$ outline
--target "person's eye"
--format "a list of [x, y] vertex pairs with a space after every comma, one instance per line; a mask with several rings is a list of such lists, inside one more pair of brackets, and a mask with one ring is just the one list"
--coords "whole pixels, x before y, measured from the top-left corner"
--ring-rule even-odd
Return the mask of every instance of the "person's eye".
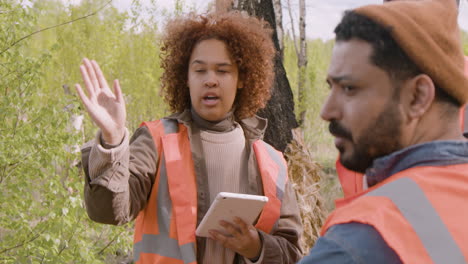
[[195, 72], [199, 73], [203, 73], [207, 70], [203, 69], [195, 69]]
[[343, 89], [346, 93], [351, 93], [355, 91], [356, 89], [356, 87], [349, 85], [345, 85], [344, 84]]
[[223, 69], [218, 69], [218, 73], [228, 73], [228, 71]]

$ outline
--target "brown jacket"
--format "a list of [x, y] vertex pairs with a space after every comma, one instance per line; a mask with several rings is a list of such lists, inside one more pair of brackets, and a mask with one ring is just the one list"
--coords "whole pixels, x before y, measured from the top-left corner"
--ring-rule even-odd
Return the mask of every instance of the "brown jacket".
[[[99, 143], [100, 134], [96, 140], [86, 143], [82, 149], [82, 160], [85, 173], [85, 201], [88, 214], [91, 219], [97, 222], [118, 225], [132, 221], [145, 206], [154, 182], [159, 158], [152, 138], [146, 126], [136, 130], [131, 140], [129, 140], [128, 131], [120, 145], [110, 149], [105, 148]], [[299, 211], [295, 194], [290, 184], [287, 184], [283, 199], [280, 218], [270, 234], [261, 232], [264, 248], [263, 263], [274, 264], [296, 263], [302, 256], [299, 246], [299, 237], [302, 232], [302, 226]], [[202, 154], [198, 127], [192, 120], [189, 110], [182, 113], [173, 115], [169, 117], [187, 126], [189, 133], [193, 158], [197, 177], [198, 209], [198, 224], [210, 206], [208, 186]], [[249, 149], [248, 172], [249, 194], [263, 194], [263, 189], [252, 145], [255, 140], [262, 138], [267, 124], [266, 120], [256, 117], [242, 120], [241, 122]], [[197, 238], [197, 257], [198, 263], [203, 263], [203, 255], [205, 244], [205, 238]], [[243, 258], [236, 255], [236, 263], [244, 263]]]

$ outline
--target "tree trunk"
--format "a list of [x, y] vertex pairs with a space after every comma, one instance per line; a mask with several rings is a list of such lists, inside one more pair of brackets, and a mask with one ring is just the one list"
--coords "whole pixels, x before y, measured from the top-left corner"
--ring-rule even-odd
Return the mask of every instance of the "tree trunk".
[[282, 21], [282, 9], [281, 0], [272, 0], [274, 1], [274, 5], [276, 22], [276, 28], [278, 39], [280, 51], [280, 55], [282, 60], [283, 60], [284, 40], [284, 35]]
[[232, 6], [236, 9], [247, 11], [250, 15], [254, 15], [267, 21], [274, 30], [272, 36], [275, 47], [278, 52], [274, 59], [275, 65], [275, 79], [271, 97], [265, 109], [260, 111], [259, 115], [268, 119], [268, 126], [264, 140], [280, 151], [284, 152], [288, 143], [292, 141], [292, 129], [298, 127], [294, 111], [294, 103], [292, 91], [282, 62], [278, 37], [276, 30], [275, 12], [272, 0], [235, 0]]
[[305, 20], [306, 13], [305, 0], [299, 0], [299, 8], [300, 12], [299, 21], [299, 47], [300, 45], [298, 56], [298, 97], [300, 116], [300, 122], [301, 126], [305, 122], [306, 110], [306, 81], [307, 57], [307, 44], [305, 32], [306, 25]]
[[[294, 111], [294, 102], [292, 92], [282, 62], [280, 52], [278, 52], [275, 58], [275, 81], [272, 96], [266, 108], [258, 114], [269, 119], [269, 126], [266, 132], [265, 141], [284, 153], [288, 163], [288, 172], [289, 178], [297, 196], [304, 230], [301, 238], [300, 245], [304, 253], [308, 252], [310, 247], [312, 247], [319, 236], [319, 231], [324, 222], [325, 216], [327, 212], [320, 193], [320, 166], [314, 161], [301, 132], [300, 128], [294, 129], [298, 127]], [[276, 29], [275, 12], [273, 5], [273, 0], [234, 0], [234, 8], [238, 9], [245, 10], [250, 14], [263, 18], [269, 23], [273, 29]], [[276, 49], [280, 50], [276, 30], [274, 30], [273, 39]]]

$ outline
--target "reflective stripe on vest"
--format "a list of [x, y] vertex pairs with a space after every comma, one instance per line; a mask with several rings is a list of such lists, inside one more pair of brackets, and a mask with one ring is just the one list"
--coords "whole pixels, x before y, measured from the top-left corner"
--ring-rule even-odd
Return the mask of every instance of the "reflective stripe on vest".
[[[134, 244], [134, 261], [138, 263], [179, 263], [183, 264], [196, 263], [196, 257], [195, 236], [194, 232], [185, 232], [186, 227], [194, 230], [196, 223], [196, 192], [194, 197], [186, 192], [182, 195], [177, 196], [176, 193], [185, 188], [195, 188], [195, 179], [186, 181], [187, 177], [173, 177], [185, 173], [194, 174], [187, 170], [188, 166], [184, 166], [187, 158], [187, 146], [180, 146], [181, 143], [184, 144], [184, 140], [180, 140], [182, 133], [178, 133], [178, 127], [177, 123], [163, 118], [160, 122], [146, 123], [153, 137], [156, 146], [160, 148], [159, 139], [161, 139], [162, 144], [161, 159], [158, 178], [159, 182], [158, 186], [154, 186], [152, 192], [156, 193], [157, 199], [156, 208], [146, 208], [143, 212], [155, 210], [157, 213], [157, 218], [158, 234], [149, 234], [142, 231], [141, 239]], [[173, 228], [182, 232], [175, 231], [178, 239], [170, 237], [171, 229]], [[175, 218], [176, 227], [170, 227], [171, 221], [171, 217]], [[145, 218], [145, 213], [141, 214], [140, 218]], [[136, 230], [140, 228], [137, 220]], [[188, 148], [190, 157], [191, 157], [190, 147]], [[176, 209], [173, 211], [173, 202]], [[161, 132], [160, 123], [163, 127]], [[170, 184], [171, 190], [168, 189]]]
[[403, 263], [468, 263], [468, 229], [465, 224], [468, 220], [468, 212], [462, 209], [468, 204], [466, 192], [468, 185], [467, 177], [468, 163], [462, 163], [453, 165], [437, 166], [421, 166], [410, 168], [395, 174], [360, 195], [343, 200], [330, 215], [322, 228], [321, 234], [325, 235], [331, 226], [355, 222], [370, 225], [378, 231], [385, 242], [399, 256]]
[[254, 151], [256, 155], [258, 165], [262, 179], [264, 194], [269, 199], [262, 211], [255, 227], [269, 234], [280, 216], [281, 203], [285, 190], [285, 186], [288, 180], [287, 167], [286, 163], [281, 153], [268, 144], [261, 140], [256, 140], [253, 145]]
[[384, 185], [381, 187], [366, 194], [366, 196], [383, 196], [389, 198], [396, 206], [415, 231], [434, 263], [438, 264], [453, 263], [464, 263], [464, 256], [437, 212], [427, 198], [423, 191], [415, 181], [406, 177], [404, 177]]
[[188, 243], [183, 245], [179, 245], [177, 240], [169, 237], [169, 221], [172, 211], [172, 203], [169, 194], [165, 161], [163, 155], [162, 159], [159, 185], [160, 185], [157, 195], [157, 207], [156, 207], [158, 218], [159, 235], [147, 234], [143, 234], [142, 240], [134, 245], [134, 261], [138, 263], [141, 253], [146, 253], [157, 254], [169, 258], [183, 260], [183, 263], [188, 263], [195, 262], [196, 260], [194, 243]]
[[[174, 120], [163, 119], [159, 121], [143, 123], [149, 129], [160, 158], [156, 179], [147, 205], [137, 218], [135, 229], [134, 260], [138, 263], [156, 263], [161, 264], [172, 263], [176, 264], [196, 263], [196, 242], [195, 233], [197, 217], [197, 193], [192, 155], [186, 127]], [[285, 190], [285, 186], [288, 180], [286, 163], [281, 154], [272, 147], [261, 140], [256, 140], [253, 145], [263, 183], [264, 193], [269, 199], [262, 212], [255, 227], [269, 234], [280, 216], [281, 203]]]

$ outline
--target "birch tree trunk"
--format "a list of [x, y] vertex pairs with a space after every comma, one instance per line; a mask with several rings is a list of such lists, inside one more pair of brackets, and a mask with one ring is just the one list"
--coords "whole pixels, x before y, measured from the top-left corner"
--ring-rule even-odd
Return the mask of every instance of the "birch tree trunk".
[[306, 11], [305, 0], [299, 0], [299, 10], [300, 14], [299, 19], [299, 47], [300, 45], [298, 56], [298, 90], [300, 118], [299, 122], [302, 124], [305, 122], [306, 110], [306, 104], [305, 106], [307, 92], [306, 91], [306, 76], [307, 62], [308, 64], [307, 57], [307, 44], [305, 31], [306, 25], [305, 21]]
[[279, 45], [281, 58], [283, 59], [284, 41], [284, 34], [282, 22], [283, 18], [282, 13], [282, 9], [281, 0], [273, 0], [275, 13], [276, 23], [276, 30], [277, 32]]

